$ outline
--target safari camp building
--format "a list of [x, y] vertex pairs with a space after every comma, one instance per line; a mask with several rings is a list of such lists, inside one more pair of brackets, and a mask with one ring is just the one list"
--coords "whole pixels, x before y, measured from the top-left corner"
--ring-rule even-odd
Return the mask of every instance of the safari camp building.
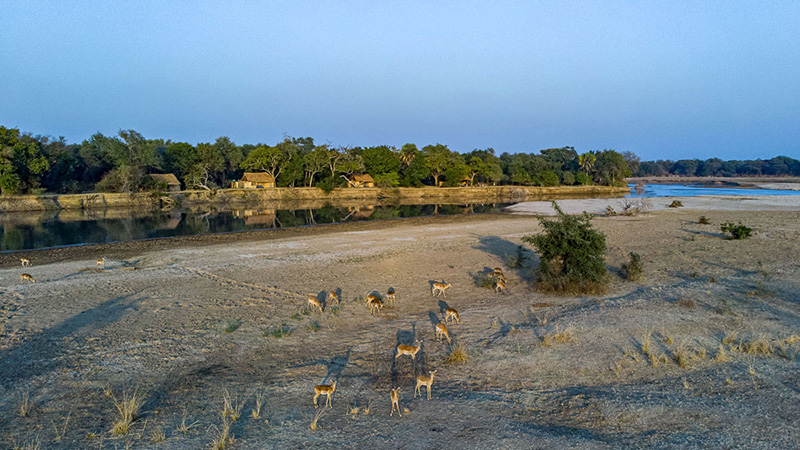
[[368, 174], [355, 174], [350, 177], [349, 182], [351, 187], [374, 187], [375, 183], [373, 177]]
[[169, 192], [176, 192], [181, 190], [181, 183], [174, 174], [171, 173], [167, 174], [149, 174], [152, 179], [159, 183], [166, 185]]
[[275, 180], [273, 176], [265, 172], [245, 172], [241, 179], [232, 183], [232, 188], [246, 189], [265, 188], [275, 188]]

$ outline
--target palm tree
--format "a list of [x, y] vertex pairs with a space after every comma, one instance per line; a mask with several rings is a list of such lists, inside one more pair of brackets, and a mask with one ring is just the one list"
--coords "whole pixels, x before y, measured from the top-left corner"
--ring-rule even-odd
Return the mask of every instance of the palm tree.
[[594, 153], [588, 152], [579, 155], [578, 160], [580, 167], [584, 170], [588, 179], [589, 171], [593, 168], [596, 161], [596, 157]]

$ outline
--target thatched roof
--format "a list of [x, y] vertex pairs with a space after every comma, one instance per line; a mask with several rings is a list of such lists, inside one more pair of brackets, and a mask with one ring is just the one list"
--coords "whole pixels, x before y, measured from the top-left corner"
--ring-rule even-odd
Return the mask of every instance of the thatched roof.
[[273, 176], [268, 173], [264, 172], [245, 172], [241, 180], [242, 181], [256, 182], [267, 183], [274, 183], [275, 181]]
[[169, 186], [174, 185], [180, 186], [180, 182], [174, 174], [171, 173], [167, 174], [150, 174], [150, 177], [157, 181], [164, 182]]
[[372, 176], [368, 174], [356, 174], [351, 176], [351, 181], [365, 183], [369, 182], [370, 183], [374, 183], [374, 180]]

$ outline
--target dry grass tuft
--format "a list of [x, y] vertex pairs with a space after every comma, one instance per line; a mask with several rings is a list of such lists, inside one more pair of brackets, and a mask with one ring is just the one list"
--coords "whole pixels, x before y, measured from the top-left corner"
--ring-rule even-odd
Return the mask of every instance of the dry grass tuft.
[[652, 367], [656, 368], [660, 364], [669, 362], [668, 361], [668, 359], [665, 353], [661, 352], [661, 353], [657, 355], [654, 353], [650, 353], [649, 352], [648, 357], [651, 363]]
[[673, 354], [673, 358], [680, 368], [688, 368], [693, 356], [691, 352], [687, 347], [683, 345], [679, 345], [674, 349]]
[[52, 425], [54, 429], [55, 435], [54, 442], [58, 442], [62, 441], [66, 433], [71, 414], [71, 411], [65, 418], [61, 428], [58, 427], [54, 421], [51, 421]]
[[232, 421], [237, 421], [241, 416], [241, 412], [243, 408], [245, 401], [240, 399], [237, 394], [232, 396], [227, 389], [223, 389], [223, 409], [222, 414], [223, 418], [230, 417]]
[[358, 406], [353, 406], [355, 407], [350, 407], [348, 414], [351, 415], [355, 416], [356, 415], [359, 413], [360, 409]]
[[446, 363], [456, 365], [461, 364], [465, 364], [469, 361], [469, 356], [463, 343], [459, 342], [451, 351], [446, 359]]
[[18, 412], [21, 417], [25, 417], [29, 415], [32, 407], [32, 402], [29, 393], [26, 391], [21, 394], [19, 403]]
[[182, 418], [180, 426], [176, 428], [176, 431], [180, 432], [185, 436], [191, 428], [197, 426], [199, 422], [197, 421], [196, 421], [191, 424], [187, 425], [186, 422], [186, 412], [185, 407], [182, 414]]
[[641, 349], [642, 353], [646, 356], [650, 356], [652, 343], [651, 340], [652, 336], [652, 332], [648, 332], [642, 337], [641, 342]]
[[772, 345], [764, 336], [760, 336], [758, 339], [751, 341], [743, 342], [740, 347], [743, 352], [750, 354], [764, 354], [768, 355], [773, 353], [776, 351]]
[[731, 350], [736, 350], [739, 348], [735, 344], [738, 338], [738, 333], [735, 331], [728, 332], [726, 331], [724, 336], [722, 339], [722, 345], [728, 345]]
[[262, 410], [264, 405], [265, 397], [265, 392], [260, 388], [255, 391], [254, 395], [255, 401], [254, 407], [252, 409], [251, 414], [252, 418], [256, 419], [260, 419]]
[[221, 428], [214, 427], [216, 430], [216, 435], [210, 447], [214, 450], [225, 450], [234, 443], [234, 438], [231, 432], [232, 421], [227, 418], [223, 418], [223, 423]]
[[159, 426], [154, 429], [151, 434], [151, 438], [153, 443], [160, 443], [165, 441], [166, 440], [166, 436], [164, 431], [162, 427]]
[[364, 409], [363, 407], [362, 414], [365, 415], [369, 415], [371, 410], [371, 406], [373, 402], [370, 398], [367, 405]]
[[697, 306], [697, 302], [693, 299], [682, 298], [678, 300], [677, 304], [682, 307], [687, 308], [694, 308]]
[[530, 313], [532, 317], [536, 322], [538, 326], [545, 327], [549, 322], [549, 321], [555, 317], [555, 313], [552, 309], [547, 309], [538, 311], [534, 311], [533, 306], [530, 309]]
[[800, 335], [794, 334], [792, 334], [782, 342], [789, 345], [799, 342], [800, 342]]
[[138, 417], [139, 411], [145, 400], [138, 394], [138, 388], [131, 393], [123, 391], [122, 400], [116, 398], [118, 397], [111, 395], [119, 415], [111, 430], [112, 434], [119, 436], [125, 435], [129, 430], [130, 426]]
[[542, 338], [541, 344], [544, 346], [549, 346], [555, 343], [565, 343], [572, 342], [576, 340], [574, 327], [570, 326], [562, 331], [559, 330], [559, 326], [557, 324], [555, 331], [546, 334]]

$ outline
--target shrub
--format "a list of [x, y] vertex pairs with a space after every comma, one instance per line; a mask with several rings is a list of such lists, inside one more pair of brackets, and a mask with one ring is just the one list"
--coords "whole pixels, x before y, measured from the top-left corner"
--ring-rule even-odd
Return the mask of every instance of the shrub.
[[701, 224], [706, 225], [710, 224], [710, 222], [708, 218], [707, 219], [704, 215], [699, 218], [698, 223]]
[[565, 185], [570, 186], [575, 184], [575, 176], [572, 172], [566, 171], [562, 173], [562, 184]]
[[392, 173], [378, 174], [377, 173], [374, 177], [376, 187], [388, 188], [395, 187], [399, 185], [399, 176], [397, 173], [391, 172]]
[[586, 185], [590, 184], [590, 180], [591, 181], [589, 177], [586, 173], [582, 172], [577, 172], [575, 176], [575, 180], [576, 184], [581, 185]]
[[643, 275], [643, 264], [641, 260], [641, 256], [638, 254], [633, 252], [629, 252], [630, 260], [628, 263], [623, 263], [621, 267], [622, 272], [625, 276], [628, 281], [635, 281], [641, 279]]
[[671, 208], [675, 208], [682, 207], [684, 206], [681, 201], [675, 200], [674, 200], [668, 206]]
[[604, 293], [607, 280], [607, 272], [605, 264], [606, 236], [591, 226], [591, 216], [585, 212], [581, 215], [572, 216], [564, 213], [554, 201], [553, 206], [559, 216], [555, 220], [539, 219], [544, 230], [541, 234], [522, 237], [523, 241], [532, 245], [540, 255], [540, 261], [537, 271], [539, 288], [548, 291], [575, 293]]
[[740, 240], [751, 236], [752, 228], [746, 226], [739, 222], [738, 225], [735, 225], [731, 222], [726, 222], [721, 225], [720, 229], [723, 233], [728, 232], [732, 235], [732, 239]]

